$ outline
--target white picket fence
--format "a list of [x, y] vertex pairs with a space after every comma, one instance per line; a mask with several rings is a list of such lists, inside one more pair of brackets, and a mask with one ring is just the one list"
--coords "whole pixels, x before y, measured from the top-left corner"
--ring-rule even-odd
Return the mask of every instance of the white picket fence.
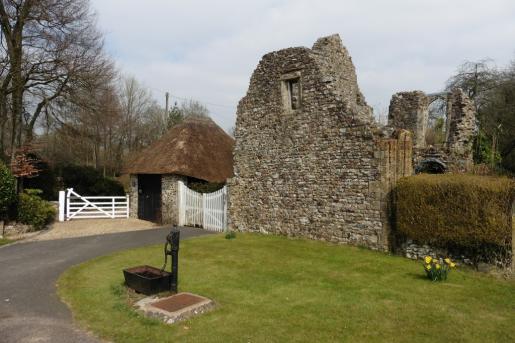
[[129, 218], [129, 196], [82, 196], [73, 191], [73, 188], [70, 188], [65, 191], [59, 191], [59, 221], [75, 219], [96, 218]]
[[200, 226], [207, 230], [221, 232], [227, 229], [227, 187], [225, 186], [221, 189], [212, 193], [204, 194], [196, 192], [188, 188], [183, 182], [178, 181], [178, 196], [179, 226]]

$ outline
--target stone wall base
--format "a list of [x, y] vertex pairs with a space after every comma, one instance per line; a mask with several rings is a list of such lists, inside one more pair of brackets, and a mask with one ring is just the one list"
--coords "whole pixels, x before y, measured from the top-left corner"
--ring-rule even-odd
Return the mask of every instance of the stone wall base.
[[425, 256], [430, 256], [434, 258], [444, 258], [448, 257], [459, 265], [466, 265], [475, 268], [480, 271], [485, 272], [496, 270], [500, 270], [511, 273], [512, 269], [511, 263], [512, 257], [512, 253], [508, 252], [505, 254], [499, 254], [487, 256], [473, 256], [469, 253], [456, 249], [452, 249], [436, 247], [425, 244], [419, 244], [409, 239], [399, 245], [395, 252], [401, 255], [414, 260], [423, 260]]

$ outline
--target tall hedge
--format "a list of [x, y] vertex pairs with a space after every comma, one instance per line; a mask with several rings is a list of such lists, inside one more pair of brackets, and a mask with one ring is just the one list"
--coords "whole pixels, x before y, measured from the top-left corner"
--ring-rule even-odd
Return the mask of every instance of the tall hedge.
[[465, 247], [476, 247], [484, 245], [508, 246], [512, 241], [512, 205], [515, 198], [515, 180], [504, 177], [492, 177], [457, 174], [446, 174], [434, 175], [422, 174], [400, 179], [394, 191], [395, 227], [398, 232], [410, 238], [420, 242], [441, 245], [449, 244]]

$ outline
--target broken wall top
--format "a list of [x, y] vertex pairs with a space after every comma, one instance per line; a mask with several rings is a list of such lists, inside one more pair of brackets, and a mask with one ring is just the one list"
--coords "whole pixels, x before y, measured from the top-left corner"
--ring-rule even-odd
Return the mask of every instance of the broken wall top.
[[309, 112], [313, 115], [321, 116], [329, 112], [338, 114], [340, 118], [348, 122], [355, 121], [369, 123], [374, 123], [371, 107], [367, 105], [358, 85], [355, 69], [348, 51], [343, 45], [338, 34], [318, 39], [311, 49], [304, 47], [289, 48], [269, 53], [263, 56], [252, 76], [249, 88], [246, 95], [240, 102], [238, 106], [238, 120], [241, 121], [241, 117], [246, 115], [278, 115], [284, 111], [284, 92], [281, 88], [281, 82], [290, 78], [299, 77], [301, 86], [301, 99], [302, 105], [299, 112]]
[[[446, 109], [446, 117], [445, 130], [446, 136], [444, 145], [446, 157], [451, 165], [456, 167], [455, 170], [465, 171], [469, 169], [472, 164], [472, 148], [473, 140], [477, 130], [476, 123], [476, 112], [473, 100], [468, 97], [461, 89], [457, 88], [447, 92], [435, 93], [428, 95], [421, 91], [400, 92], [393, 95], [390, 102], [388, 123], [393, 128], [400, 128], [409, 130], [414, 134], [415, 147], [421, 149], [426, 149], [425, 133], [428, 126], [428, 120], [429, 104], [437, 99], [441, 99], [445, 101]], [[426, 152], [420, 150], [421, 156], [425, 156]]]

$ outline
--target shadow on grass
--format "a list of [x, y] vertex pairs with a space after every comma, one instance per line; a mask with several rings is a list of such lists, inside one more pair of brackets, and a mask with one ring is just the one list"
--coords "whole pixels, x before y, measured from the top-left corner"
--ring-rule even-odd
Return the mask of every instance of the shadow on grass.
[[409, 278], [416, 280], [428, 280], [428, 277], [425, 275], [420, 273], [416, 273], [410, 272], [406, 274]]

